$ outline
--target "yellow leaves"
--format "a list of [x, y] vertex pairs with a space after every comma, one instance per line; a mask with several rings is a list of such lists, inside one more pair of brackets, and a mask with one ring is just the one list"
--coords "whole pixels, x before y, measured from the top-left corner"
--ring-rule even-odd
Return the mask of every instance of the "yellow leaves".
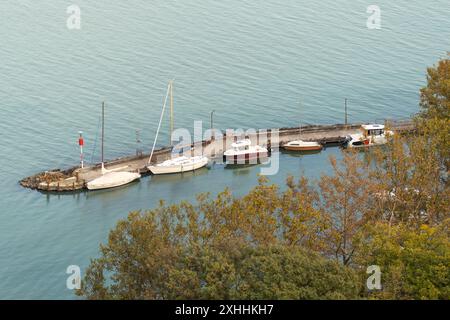
[[441, 59], [436, 66], [427, 69], [427, 86], [421, 89], [420, 104], [422, 108], [421, 116], [428, 119], [434, 118], [449, 119], [450, 115], [450, 53], [447, 59]]
[[445, 221], [442, 226], [434, 227], [427, 225], [422, 225], [418, 230], [412, 229], [406, 224], [401, 223], [393, 226], [379, 222], [365, 227], [358, 243], [360, 247], [355, 257], [355, 262], [363, 266], [374, 264], [379, 266], [382, 271], [383, 291], [374, 295], [381, 298], [400, 299], [448, 299], [450, 295], [449, 289], [450, 281], [450, 274], [447, 269], [450, 264], [450, 250], [448, 234]]
[[423, 225], [420, 226], [420, 230], [425, 232], [427, 234], [434, 233], [434, 228], [432, 228], [428, 225], [423, 224]]
[[[94, 298], [121, 298], [214, 297], [224, 297], [223, 289], [235, 281], [237, 266], [246, 257], [241, 248], [258, 250], [257, 259], [250, 257], [248, 276], [258, 278], [261, 270], [270, 262], [272, 269], [263, 275], [272, 281], [260, 288], [257, 282], [249, 281], [240, 288], [249, 297], [264, 297], [270, 295], [289, 297], [297, 286], [288, 281], [279, 286], [271, 285], [283, 278], [283, 271], [295, 276], [299, 273], [292, 266], [284, 268], [286, 263], [295, 258], [314, 273], [309, 260], [300, 254], [294, 257], [288, 255], [301, 247], [318, 252], [327, 257], [334, 257], [346, 265], [355, 265], [363, 270], [370, 264], [382, 266], [384, 289], [373, 296], [384, 298], [450, 298], [449, 267], [450, 263], [449, 212], [450, 119], [448, 115], [450, 87], [450, 59], [445, 59], [428, 71], [428, 87], [421, 89], [421, 104], [425, 113], [416, 119], [417, 133], [412, 135], [395, 134], [389, 144], [382, 148], [369, 149], [364, 152], [349, 151], [342, 154], [342, 161], [330, 156], [332, 174], [322, 176], [319, 181], [312, 183], [305, 176], [297, 180], [288, 176], [284, 189], [272, 184], [266, 176], [258, 176], [258, 185], [242, 198], [233, 197], [231, 190], [226, 189], [213, 198], [209, 193], [197, 194], [196, 203], [185, 202], [169, 205], [160, 200], [158, 208], [145, 212], [133, 211], [111, 231], [107, 245], [101, 245], [101, 257], [92, 261], [83, 284], [84, 295]], [[273, 246], [281, 247], [282, 255], [276, 248], [268, 259], [264, 250]], [[312, 280], [321, 281], [321, 277], [314, 276]], [[260, 290], [265, 292], [252, 292], [248, 290]], [[272, 278], [271, 271], [278, 271]], [[200, 280], [206, 283], [200, 287]]]

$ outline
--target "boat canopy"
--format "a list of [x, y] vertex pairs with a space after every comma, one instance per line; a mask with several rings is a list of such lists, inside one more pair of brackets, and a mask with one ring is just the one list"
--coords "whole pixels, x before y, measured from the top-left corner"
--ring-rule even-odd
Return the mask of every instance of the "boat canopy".
[[251, 143], [250, 139], [245, 139], [232, 143], [231, 146], [233, 148], [239, 149], [241, 148], [248, 147], [252, 144]]
[[365, 131], [364, 135], [375, 135], [373, 136], [383, 135], [384, 133], [384, 127], [386, 126], [379, 124], [369, 124], [365, 125], [362, 125], [362, 129]]
[[365, 130], [375, 130], [384, 129], [385, 126], [380, 124], [366, 124], [361, 126]]

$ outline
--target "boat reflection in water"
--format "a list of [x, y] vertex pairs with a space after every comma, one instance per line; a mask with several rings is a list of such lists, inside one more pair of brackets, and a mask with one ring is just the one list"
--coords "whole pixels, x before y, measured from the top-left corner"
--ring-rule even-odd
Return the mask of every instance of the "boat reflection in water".
[[313, 150], [295, 151], [281, 148], [280, 151], [284, 154], [294, 157], [302, 157], [306, 155], [312, 155], [321, 153], [321, 152], [323, 149], [322, 148], [318, 150]]
[[191, 157], [182, 156], [167, 160], [161, 163], [154, 165], [148, 166], [148, 168], [153, 174], [158, 175], [162, 174], [179, 173], [187, 172], [197, 170], [204, 167], [208, 164], [208, 158], [204, 156], [197, 156]]
[[321, 144], [317, 142], [313, 141], [294, 140], [296, 141], [291, 141], [283, 145], [282, 147], [284, 150], [302, 152], [320, 152], [323, 148]]
[[207, 166], [204, 166], [196, 170], [182, 172], [178, 174], [167, 174], [155, 175], [151, 175], [150, 181], [155, 182], [162, 182], [162, 183], [166, 182], [175, 183], [182, 180], [186, 181], [187, 180], [192, 179], [196, 177], [201, 176], [208, 174], [208, 170], [209, 170]]

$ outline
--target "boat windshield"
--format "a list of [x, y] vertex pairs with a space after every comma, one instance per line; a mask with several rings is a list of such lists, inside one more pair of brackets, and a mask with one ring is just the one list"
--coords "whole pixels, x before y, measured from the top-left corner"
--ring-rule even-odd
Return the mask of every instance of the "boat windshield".
[[238, 141], [232, 144], [232, 146], [235, 151], [244, 150], [249, 150], [250, 144], [251, 144], [250, 140], [246, 140], [248, 139], [244, 140]]
[[368, 130], [368, 135], [381, 135], [385, 132], [384, 131], [383, 129], [371, 129], [373, 130]]

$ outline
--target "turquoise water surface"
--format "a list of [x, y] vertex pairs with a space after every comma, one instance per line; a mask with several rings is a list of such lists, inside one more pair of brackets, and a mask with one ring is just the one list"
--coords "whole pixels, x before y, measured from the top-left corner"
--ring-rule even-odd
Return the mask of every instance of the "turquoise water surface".
[[[308, 123], [343, 123], [343, 98], [349, 98], [349, 121], [374, 121], [386, 118], [405, 118], [418, 111], [418, 91], [425, 83], [426, 68], [450, 51], [450, 2], [446, 0], [424, 1], [299, 1], [185, 0], [123, 1], [87, 0], [53, 1], [0, 1], [0, 127], [2, 152], [0, 166], [0, 298], [71, 299], [76, 297], [66, 287], [67, 265], [87, 266], [91, 257], [97, 256], [99, 243], [104, 242], [110, 229], [131, 210], [153, 208], [161, 198], [169, 202], [194, 199], [196, 193], [209, 191], [215, 194], [227, 186], [237, 195], [242, 195], [256, 183], [258, 166], [228, 171], [219, 165], [190, 174], [142, 178], [140, 182], [116, 190], [58, 195], [45, 194], [21, 188], [17, 182], [23, 177], [47, 169], [73, 166], [78, 160], [77, 131], [84, 130], [88, 160], [99, 161], [99, 151], [91, 156], [97, 135], [101, 101], [107, 101], [105, 152], [108, 159], [136, 152], [135, 133], [140, 130], [143, 148], [150, 150], [168, 80], [175, 78], [175, 126], [192, 129], [195, 120], [204, 121], [204, 129], [208, 128], [210, 111], [215, 110], [214, 126], [222, 128], [264, 128], [290, 126]], [[281, 169], [271, 180], [281, 184], [288, 174], [316, 177], [329, 170], [327, 157], [332, 154], [340, 156], [339, 148], [330, 148], [319, 154], [301, 157], [281, 154]], [[81, 30], [70, 30], [66, 27], [67, 7], [75, 3], [81, 8]], [[373, 3], [381, 7], [381, 30], [366, 28], [367, 7]], [[168, 140], [165, 122], [160, 143]]]

